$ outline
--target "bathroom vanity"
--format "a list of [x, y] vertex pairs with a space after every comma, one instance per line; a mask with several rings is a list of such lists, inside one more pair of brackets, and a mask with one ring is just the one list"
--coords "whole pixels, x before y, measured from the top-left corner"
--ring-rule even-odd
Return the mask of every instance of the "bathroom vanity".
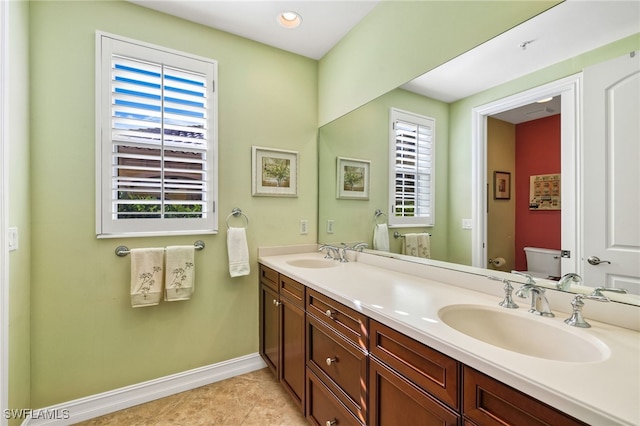
[[[592, 329], [577, 329], [563, 323], [571, 306], [553, 306], [556, 318], [541, 318], [527, 313], [528, 301], [518, 299], [521, 309], [498, 308], [502, 286], [483, 277], [387, 259], [363, 253], [351, 253], [349, 263], [326, 259], [318, 252], [288, 253], [281, 249], [260, 251], [260, 354], [311, 423], [321, 425], [378, 425], [401, 424], [484, 425], [512, 424], [521, 425], [640, 424], [640, 411], [636, 404], [640, 394], [639, 374], [640, 335], [637, 331], [591, 320]], [[487, 333], [498, 334], [502, 323], [513, 324], [527, 341], [495, 342]], [[487, 281], [489, 294], [450, 284], [447, 280], [470, 283], [479, 280]], [[480, 325], [475, 331], [466, 328], [468, 323]], [[468, 317], [469, 321], [455, 322]]]
[[[513, 310], [498, 307], [502, 292], [501, 285], [477, 276], [420, 265], [412, 265], [363, 253], [353, 253], [348, 263], [325, 259], [317, 252], [286, 254], [286, 250], [260, 251], [260, 353], [312, 424], [329, 425], [441, 424], [445, 425], [542, 424], [566, 425], [589, 424], [640, 424], [640, 411], [637, 405], [640, 395], [639, 375], [640, 335], [638, 331], [592, 320], [592, 329], [579, 329], [566, 325], [563, 320], [569, 316], [571, 298], [551, 301], [556, 318], [541, 318], [527, 313], [528, 300], [517, 299], [522, 308]], [[448, 317], [454, 318], [456, 308], [470, 316], [468, 323], [482, 322], [487, 319], [474, 320], [475, 310], [513, 326], [517, 334], [530, 337], [534, 354], [525, 354], [527, 346], [506, 349], [460, 331]], [[539, 327], [559, 347], [565, 339], [570, 347], [547, 353], [543, 341], [536, 342]], [[446, 281], [486, 281], [487, 293], [450, 284]]]

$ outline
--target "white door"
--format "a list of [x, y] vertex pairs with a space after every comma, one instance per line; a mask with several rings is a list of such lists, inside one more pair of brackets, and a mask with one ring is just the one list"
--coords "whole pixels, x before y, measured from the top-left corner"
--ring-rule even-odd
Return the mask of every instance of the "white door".
[[584, 69], [583, 113], [584, 135], [582, 174], [583, 214], [583, 247], [581, 263], [582, 275], [586, 285], [626, 289], [631, 293], [640, 294], [640, 57], [639, 52], [633, 52], [625, 56]]

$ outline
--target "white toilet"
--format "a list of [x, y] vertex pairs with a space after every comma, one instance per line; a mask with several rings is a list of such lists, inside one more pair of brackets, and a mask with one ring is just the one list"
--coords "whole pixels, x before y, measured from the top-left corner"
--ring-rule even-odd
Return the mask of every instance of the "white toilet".
[[561, 274], [561, 254], [560, 250], [532, 247], [524, 247], [527, 264], [527, 271], [523, 271], [535, 278], [552, 279], [556, 280], [560, 278]]

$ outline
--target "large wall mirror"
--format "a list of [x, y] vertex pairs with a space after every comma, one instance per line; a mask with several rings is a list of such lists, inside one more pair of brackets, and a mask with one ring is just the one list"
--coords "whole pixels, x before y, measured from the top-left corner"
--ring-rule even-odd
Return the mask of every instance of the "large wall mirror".
[[[568, 162], [569, 154], [575, 158], [582, 142], [576, 128], [570, 135], [573, 145], [566, 147], [567, 128], [582, 108], [576, 101], [581, 95], [581, 72], [585, 69], [640, 49], [639, 5], [635, 2], [565, 2], [463, 55], [323, 126], [319, 130], [319, 188], [318, 239], [320, 243], [365, 242], [372, 246], [375, 225], [386, 221], [391, 211], [389, 192], [390, 109], [395, 108], [435, 118], [435, 225], [427, 227], [389, 228], [389, 249], [376, 254], [490, 275], [493, 271], [528, 270], [524, 246], [564, 250], [569, 246], [571, 253], [557, 252], [564, 257], [555, 277], [570, 272], [583, 272], [580, 259], [589, 255], [582, 248], [584, 228], [579, 226], [585, 206], [580, 205], [580, 165]], [[538, 214], [519, 231], [515, 224], [516, 202], [529, 198], [532, 175], [546, 180], [541, 185], [557, 186], [564, 177], [575, 186], [565, 193], [545, 193]], [[368, 164], [367, 197], [344, 198], [339, 196], [339, 157]], [[430, 260], [401, 255], [404, 235], [430, 233]], [[629, 289], [628, 295], [611, 293], [611, 300], [640, 305], [640, 284], [637, 276], [618, 281], [617, 287]], [[519, 150], [523, 158], [516, 159], [515, 133], [539, 143], [533, 151]], [[593, 20], [616, 23], [604, 35], [593, 36]], [[588, 287], [617, 286], [592, 277], [576, 287], [583, 291]], [[537, 87], [552, 98], [548, 103], [534, 103]], [[630, 242], [636, 265], [640, 264], [640, 253], [635, 240]], [[534, 61], [520, 61], [514, 55], [532, 53]], [[636, 171], [631, 184], [637, 194], [639, 176]], [[554, 289], [553, 278], [540, 282]], [[554, 50], [553, 43], [572, 45]], [[514, 73], [502, 74], [509, 67], [518, 68]], [[505, 56], [505, 49], [516, 48]], [[536, 167], [536, 163], [545, 163], [545, 167]], [[482, 119], [481, 127], [473, 122]]]

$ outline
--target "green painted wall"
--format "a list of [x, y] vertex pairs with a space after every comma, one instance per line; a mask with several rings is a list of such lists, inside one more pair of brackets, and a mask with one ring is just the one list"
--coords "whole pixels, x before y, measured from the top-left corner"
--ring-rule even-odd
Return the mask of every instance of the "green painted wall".
[[[37, 1], [30, 5], [31, 111], [31, 215], [32, 223], [31, 324], [31, 407], [42, 407], [238, 357], [258, 351], [258, 279], [256, 258], [258, 246], [316, 243], [317, 202], [317, 61], [146, 9], [125, 1], [93, 2]], [[219, 206], [221, 230], [219, 235], [120, 239], [95, 239], [95, 126], [95, 30], [100, 30], [218, 60], [219, 80]], [[129, 298], [129, 258], [118, 258], [113, 251], [121, 243], [132, 248], [193, 243], [197, 238], [205, 241], [207, 249], [196, 253], [196, 290], [192, 300], [132, 310]], [[295, 198], [251, 197], [251, 148], [252, 144], [299, 151], [299, 196]], [[225, 219], [233, 207], [240, 207], [250, 219], [248, 234], [252, 271], [251, 276], [231, 279], [228, 274]], [[299, 235], [299, 219], [309, 220], [309, 235]]]
[[[428, 230], [434, 235], [432, 239], [432, 258], [446, 261], [447, 251], [447, 241], [446, 234], [448, 218], [447, 210], [448, 148], [448, 104], [400, 89], [396, 89], [374, 100], [344, 116], [320, 128], [319, 135], [319, 227], [318, 240], [322, 243], [365, 241], [372, 247], [372, 241], [375, 209], [379, 209], [388, 214], [389, 206], [388, 176], [389, 172], [389, 120], [390, 108], [395, 108], [434, 118], [436, 122], [436, 175], [435, 226]], [[369, 160], [371, 179], [369, 200], [348, 200], [336, 198], [337, 157], [348, 157]], [[399, 254], [401, 241], [393, 239], [391, 230], [390, 235], [390, 250]], [[326, 233], [326, 224], [328, 219], [334, 220], [334, 234]], [[400, 232], [424, 231], [424, 228], [400, 228]]]
[[631, 51], [640, 49], [640, 33], [634, 35], [562, 62], [451, 104], [450, 113], [450, 129], [449, 154], [450, 158], [449, 191], [449, 261], [456, 263], [471, 264], [471, 233], [458, 226], [463, 218], [470, 218], [472, 210], [471, 200], [472, 188], [472, 181], [470, 173], [472, 166], [471, 149], [471, 112], [474, 108], [529, 89], [581, 72], [585, 67], [626, 54]]
[[[9, 253], [9, 375], [8, 380], [9, 408], [30, 408], [30, 270], [31, 266], [30, 255], [30, 202], [29, 153], [30, 149], [29, 136], [29, 58], [27, 54], [29, 46], [29, 2], [7, 2], [7, 17], [9, 38], [7, 59], [9, 64], [7, 80], [8, 132], [8, 188], [8, 218], [9, 226], [18, 228], [19, 236], [19, 249]], [[22, 420], [12, 419], [9, 424], [20, 424]]]
[[409, 1], [383, 0], [345, 37], [327, 54], [320, 60], [319, 75], [319, 124], [323, 125], [382, 95], [470, 49], [559, 3], [559, 1], [542, 0], [532, 1], [437, 1], [431, 0]]

